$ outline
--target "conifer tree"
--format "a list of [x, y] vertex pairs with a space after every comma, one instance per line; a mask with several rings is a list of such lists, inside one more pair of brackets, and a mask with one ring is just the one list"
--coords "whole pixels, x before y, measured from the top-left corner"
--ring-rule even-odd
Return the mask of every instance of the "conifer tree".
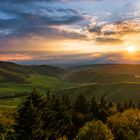
[[91, 105], [90, 110], [93, 115], [95, 119], [99, 119], [98, 118], [99, 107], [97, 101], [94, 96], [93, 96], [91, 100]]
[[130, 99], [128, 103], [128, 107], [131, 108], [135, 108], [135, 105], [132, 99]]
[[[73, 125], [72, 122], [72, 114], [70, 108], [68, 108], [69, 106], [68, 102], [64, 102], [64, 100], [62, 101], [58, 98], [57, 98], [53, 95], [48, 101], [47, 99], [46, 107], [44, 115], [44, 123], [46, 134], [45, 132], [45, 137], [49, 139], [53, 139], [61, 137], [66, 135], [68, 138], [70, 135], [70, 133]], [[66, 100], [68, 100], [67, 98]]]
[[83, 94], [79, 94], [81, 95], [77, 96], [74, 106], [75, 111], [81, 113], [85, 114], [89, 112], [89, 104], [87, 100], [86, 99]]
[[124, 106], [120, 103], [118, 103], [116, 107], [117, 107], [117, 111], [119, 112], [123, 112], [124, 110]]
[[43, 129], [43, 123], [42, 116], [43, 112], [41, 108], [43, 107], [44, 99], [44, 97], [40, 94], [38, 93], [34, 90], [27, 98], [25, 102], [23, 104], [21, 108], [19, 108], [18, 112], [18, 116], [16, 118], [16, 123], [15, 128], [16, 136], [17, 140], [42, 140], [44, 136]]
[[107, 103], [104, 98], [104, 96], [102, 96], [100, 102], [99, 106], [99, 110], [98, 119], [104, 121], [102, 122], [106, 122], [106, 120], [109, 114], [108, 113], [108, 108]]
[[112, 102], [109, 102], [108, 104], [108, 108], [112, 108], [114, 106]]

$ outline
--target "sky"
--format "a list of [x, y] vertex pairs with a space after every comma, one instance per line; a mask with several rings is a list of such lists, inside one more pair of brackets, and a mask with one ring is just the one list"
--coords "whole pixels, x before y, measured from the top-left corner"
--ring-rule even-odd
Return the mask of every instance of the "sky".
[[54, 65], [83, 64], [112, 63], [140, 63], [140, 0], [68, 0], [0, 0], [0, 61], [8, 61], [20, 63], [25, 64], [50, 64]]

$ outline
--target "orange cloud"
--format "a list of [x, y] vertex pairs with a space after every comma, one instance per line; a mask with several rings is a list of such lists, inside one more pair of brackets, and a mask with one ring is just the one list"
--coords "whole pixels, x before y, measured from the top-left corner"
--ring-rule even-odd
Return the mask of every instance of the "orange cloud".
[[32, 60], [33, 59], [32, 56], [24, 54], [0, 54], [0, 60], [3, 61], [21, 61]]

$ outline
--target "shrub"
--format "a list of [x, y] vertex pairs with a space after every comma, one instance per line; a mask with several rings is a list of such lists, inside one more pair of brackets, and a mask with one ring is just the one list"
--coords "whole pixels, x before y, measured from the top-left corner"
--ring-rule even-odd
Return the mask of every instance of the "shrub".
[[108, 118], [108, 119], [107, 123], [109, 127], [112, 131], [112, 133], [113, 133], [116, 140], [121, 140], [119, 139], [126, 140], [136, 140], [140, 139], [140, 111], [137, 109], [129, 109], [122, 113], [118, 113]]
[[76, 140], [113, 140], [114, 138], [112, 134], [110, 129], [103, 123], [100, 121], [93, 121], [86, 123], [79, 131], [79, 132], [76, 137]]

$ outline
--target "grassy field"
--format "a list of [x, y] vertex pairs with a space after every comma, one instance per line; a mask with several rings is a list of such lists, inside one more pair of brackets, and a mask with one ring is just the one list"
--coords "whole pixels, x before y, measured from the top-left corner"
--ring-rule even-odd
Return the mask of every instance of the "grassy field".
[[90, 100], [93, 95], [99, 99], [102, 95], [103, 96], [107, 99], [105, 100], [111, 101], [116, 103], [118, 102], [122, 103], [129, 100], [130, 99], [135, 100], [133, 101], [138, 101], [140, 98], [140, 83], [134, 83], [130, 82], [128, 83], [124, 83], [106, 84], [92, 83], [88, 84], [84, 84], [78, 87], [73, 88], [69, 88], [61, 90], [60, 89], [57, 93], [58, 96], [63, 96], [61, 95], [67, 94], [72, 102], [74, 102], [77, 96], [82, 93], [83, 94], [84, 94], [87, 99]]
[[7, 106], [11, 106], [15, 107], [20, 105], [21, 103], [22, 102], [23, 102], [25, 97], [19, 97], [15, 98], [5, 99], [0, 99], [0, 105], [6, 106], [9, 107]]
[[32, 66], [20, 65], [12, 63], [6, 62], [0, 62], [0, 106], [7, 107], [11, 106], [14, 107], [20, 105], [23, 100], [34, 88], [38, 89], [45, 94], [48, 90], [52, 93], [54, 93], [60, 96], [64, 94], [68, 94], [73, 103], [78, 94], [82, 93], [86, 95], [87, 99], [90, 99], [93, 95], [98, 98], [104, 95], [107, 100], [115, 102], [123, 102], [129, 99], [136, 101], [140, 98], [140, 77], [139, 73], [140, 69], [140, 65], [112, 64], [94, 65], [75, 67], [65, 69], [46, 65], [36, 66]]
[[33, 87], [38, 87], [44, 89], [42, 88], [47, 89], [54, 91], [59, 89], [64, 88], [72, 87], [76, 85], [76, 83], [69, 82], [61, 79], [62, 78], [51, 76], [44, 76], [38, 75], [34, 75], [32, 76], [28, 79], [29, 83], [31, 83], [30, 85]]
[[48, 90], [52, 92], [53, 92], [59, 89], [73, 87], [77, 86], [78, 84], [62, 80], [61, 79], [61, 78], [53, 76], [34, 75], [33, 75], [31, 75], [27, 80], [29, 81], [26, 83], [19, 83], [5, 82], [1, 82], [0, 85], [0, 105], [18, 106], [21, 103], [22, 99], [20, 98], [25, 96], [35, 88], [40, 90], [40, 91], [44, 93]]

